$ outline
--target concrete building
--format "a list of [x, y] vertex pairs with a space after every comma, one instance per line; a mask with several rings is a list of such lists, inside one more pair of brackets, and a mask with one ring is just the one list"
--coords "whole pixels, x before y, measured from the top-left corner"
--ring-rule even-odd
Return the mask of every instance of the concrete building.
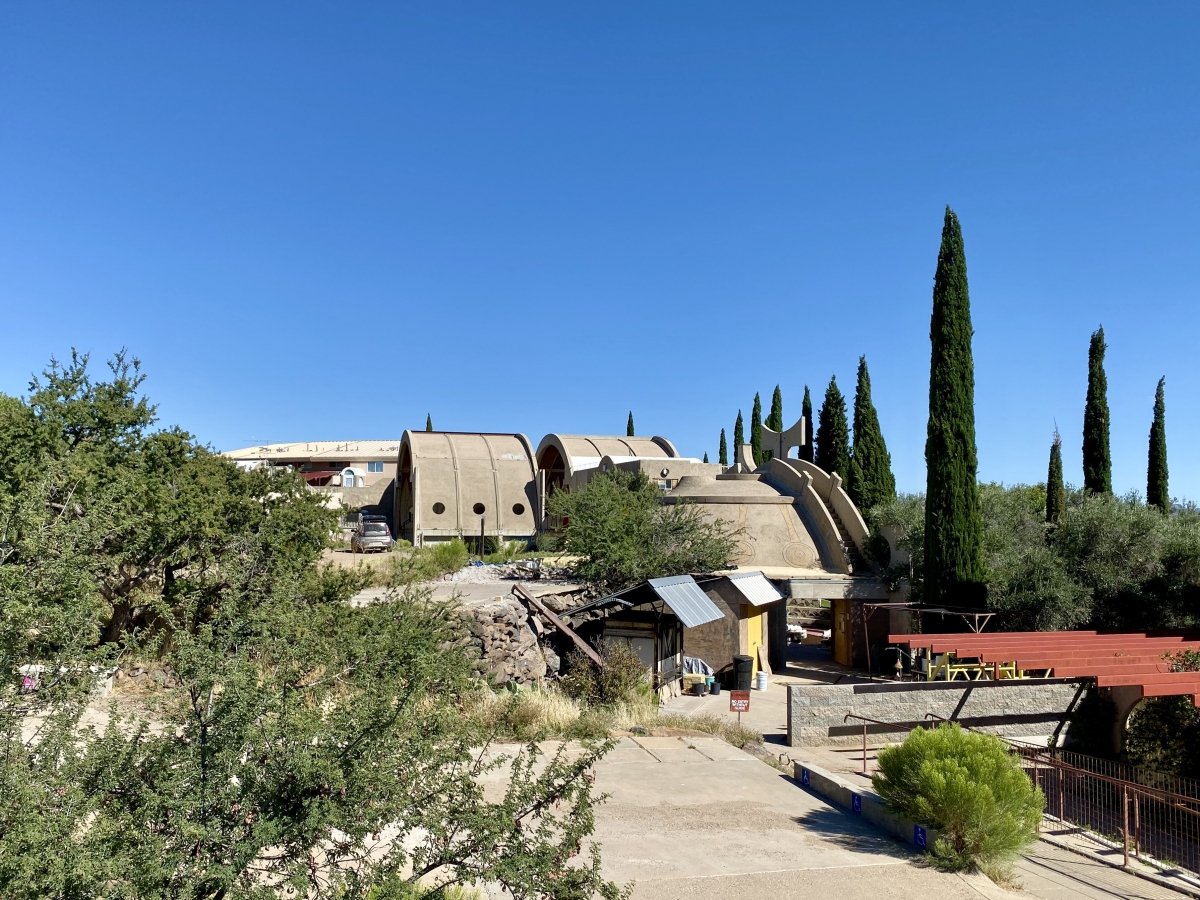
[[484, 536], [504, 540], [530, 540], [536, 535], [541, 512], [537, 490], [537, 471], [532, 444], [524, 434], [502, 434], [410, 431], [404, 431], [399, 447], [394, 514], [395, 535], [418, 546], [434, 541]]
[[286, 467], [295, 471], [315, 490], [327, 495], [331, 506], [344, 506], [351, 509], [391, 510], [391, 492], [396, 473], [399, 441], [392, 439], [356, 441], [314, 441], [268, 444], [227, 451], [221, 454], [234, 461], [240, 468], [251, 469], [263, 466]]

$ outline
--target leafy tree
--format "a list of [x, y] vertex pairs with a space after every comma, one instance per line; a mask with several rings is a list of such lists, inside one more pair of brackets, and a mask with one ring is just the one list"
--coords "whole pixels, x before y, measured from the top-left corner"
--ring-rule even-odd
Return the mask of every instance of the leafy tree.
[[762, 464], [764, 460], [761, 437], [762, 409], [760, 395], [756, 393], [753, 401], [751, 419], [751, 453], [756, 466]]
[[815, 464], [827, 472], [837, 473], [844, 478], [850, 473], [850, 444], [845, 401], [836, 382], [836, 376], [832, 376], [818, 415], [819, 422], [816, 435]]
[[720, 432], [718, 458], [719, 465], [725, 466], [729, 466], [729, 459], [725, 431], [722, 427]]
[[425, 432], [432, 432], [434, 431], [430, 413], [429, 415], [428, 413], [425, 428]]
[[[92, 380], [85, 357], [73, 354], [71, 363], [51, 366], [31, 387], [30, 399], [0, 401], [0, 444], [30, 477], [0, 482], [0, 670], [40, 662], [41, 680], [31, 694], [13, 679], [0, 679], [0, 897], [274, 897], [355, 898], [412, 896], [411, 883], [424, 872], [451, 883], [495, 882], [517, 897], [616, 897], [619, 889], [601, 879], [595, 851], [578, 853], [593, 824], [591, 781], [583, 776], [603, 746], [574, 761], [560, 755], [543, 764], [532, 746], [503, 763], [457, 705], [472, 686], [455, 616], [412, 585], [397, 585], [389, 602], [360, 608], [345, 602], [365, 581], [358, 573], [316, 568], [333, 523], [319, 496], [290, 473], [240, 470], [176, 430], [152, 431], [153, 408], [140, 394], [136, 363], [119, 354], [107, 379]], [[120, 653], [139, 660], [162, 676], [154, 707], [113, 716], [100, 735], [80, 724], [96, 678]], [[502, 798], [486, 798], [478, 775], [502, 764], [508, 774]]]
[[964, 245], [957, 216], [947, 206], [934, 284], [931, 338], [930, 399], [926, 449], [927, 472], [924, 591], [927, 603], [982, 607], [984, 603], [983, 523], [979, 503], [975, 434], [972, 329]]
[[662, 492], [642, 474], [616, 469], [597, 475], [583, 491], [558, 492], [549, 500], [550, 513], [568, 520], [562, 535], [562, 551], [581, 558], [575, 569], [576, 576], [612, 592], [652, 577], [713, 571], [727, 567], [734, 555], [734, 535], [725, 521], [706, 519], [693, 504], [663, 502]]
[[879, 770], [871, 781], [883, 799], [908, 819], [936, 827], [939, 833], [931, 851], [935, 860], [944, 867], [956, 870], [985, 865], [992, 867], [1003, 866], [1035, 839], [1045, 805], [1045, 796], [1032, 783], [1003, 741], [995, 736], [966, 731], [956, 724], [947, 724], [931, 730], [916, 728], [901, 745], [879, 751]]
[[1170, 498], [1168, 484], [1167, 452], [1165, 426], [1165, 400], [1164, 396], [1165, 378], [1160, 378], [1156, 390], [1153, 420], [1149, 436], [1147, 491], [1147, 502], [1165, 513], [1170, 512]]
[[[781, 388], [776, 384], [772, 397], [771, 408], [765, 423], [768, 428], [776, 432], [782, 432], [784, 427]], [[764, 460], [772, 458], [774, 451], [770, 450], [764, 450]]]
[[627, 421], [627, 436], [631, 437], [635, 435], [634, 420], [632, 415], [632, 411], [629, 411]]
[[1061, 447], [1061, 438], [1056, 429], [1051, 447], [1048, 468], [1045, 518], [1046, 522], [1055, 525], [1059, 524], [1066, 501], [1066, 495], [1063, 477]]
[[1106, 346], [1102, 326], [1091, 337], [1089, 348], [1087, 398], [1084, 416], [1083, 435], [1083, 465], [1084, 487], [1093, 493], [1112, 494], [1110, 442], [1109, 436], [1110, 418], [1107, 400], [1107, 382], [1103, 365]]
[[985, 525], [985, 556], [988, 575], [988, 608], [999, 613], [994, 626], [1011, 630], [1060, 630], [1084, 627], [1092, 614], [1092, 592], [1071, 575], [1065, 561], [1047, 542], [1043, 511], [1048, 500], [1041, 485], [1005, 487], [993, 484], [980, 485], [981, 507]]
[[871, 384], [865, 356], [861, 356], [859, 363], [854, 408], [852, 461], [854, 472], [852, 498], [860, 510], [868, 511], [876, 506], [895, 499], [896, 493], [895, 479], [891, 469], [891, 461], [871, 396]]
[[740, 449], [744, 444], [744, 430], [742, 413], [739, 409], [734, 427], [733, 440], [734, 446], [733, 451], [735, 460], [740, 460]]
[[809, 387], [805, 384], [802, 405], [802, 417], [806, 424], [806, 441], [799, 449], [798, 453], [800, 459], [810, 462], [814, 462], [814, 428], [813, 409]]

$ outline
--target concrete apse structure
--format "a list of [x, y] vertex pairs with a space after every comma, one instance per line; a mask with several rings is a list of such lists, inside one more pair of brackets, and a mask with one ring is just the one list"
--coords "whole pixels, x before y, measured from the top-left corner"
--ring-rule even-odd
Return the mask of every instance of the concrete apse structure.
[[429, 432], [409, 430], [403, 433], [399, 451], [394, 526], [397, 536], [420, 546], [426, 542], [484, 535], [502, 540], [529, 540], [537, 533], [541, 515], [537, 487], [537, 471], [532, 444], [523, 434]]

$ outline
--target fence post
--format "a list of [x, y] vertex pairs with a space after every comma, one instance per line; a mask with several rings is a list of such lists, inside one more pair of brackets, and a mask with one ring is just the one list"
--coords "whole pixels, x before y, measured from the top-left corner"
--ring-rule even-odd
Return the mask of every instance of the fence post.
[[1122, 784], [1122, 815], [1123, 823], [1122, 827], [1123, 837], [1123, 867], [1128, 867], [1129, 861], [1129, 799], [1128, 784]]
[[867, 723], [864, 721], [862, 731], [862, 773], [865, 777], [867, 773]]
[[1134, 808], [1134, 853], [1136, 857], [1140, 858], [1140, 808], [1139, 795], [1135, 793], [1133, 798]]

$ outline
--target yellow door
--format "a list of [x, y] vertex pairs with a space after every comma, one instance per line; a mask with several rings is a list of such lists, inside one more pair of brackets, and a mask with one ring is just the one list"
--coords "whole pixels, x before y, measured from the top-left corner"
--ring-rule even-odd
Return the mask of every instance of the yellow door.
[[752, 672], [757, 675], [758, 667], [758, 650], [764, 643], [764, 613], [752, 607], [755, 611], [746, 617], [747, 648], [746, 653], [753, 659]]

